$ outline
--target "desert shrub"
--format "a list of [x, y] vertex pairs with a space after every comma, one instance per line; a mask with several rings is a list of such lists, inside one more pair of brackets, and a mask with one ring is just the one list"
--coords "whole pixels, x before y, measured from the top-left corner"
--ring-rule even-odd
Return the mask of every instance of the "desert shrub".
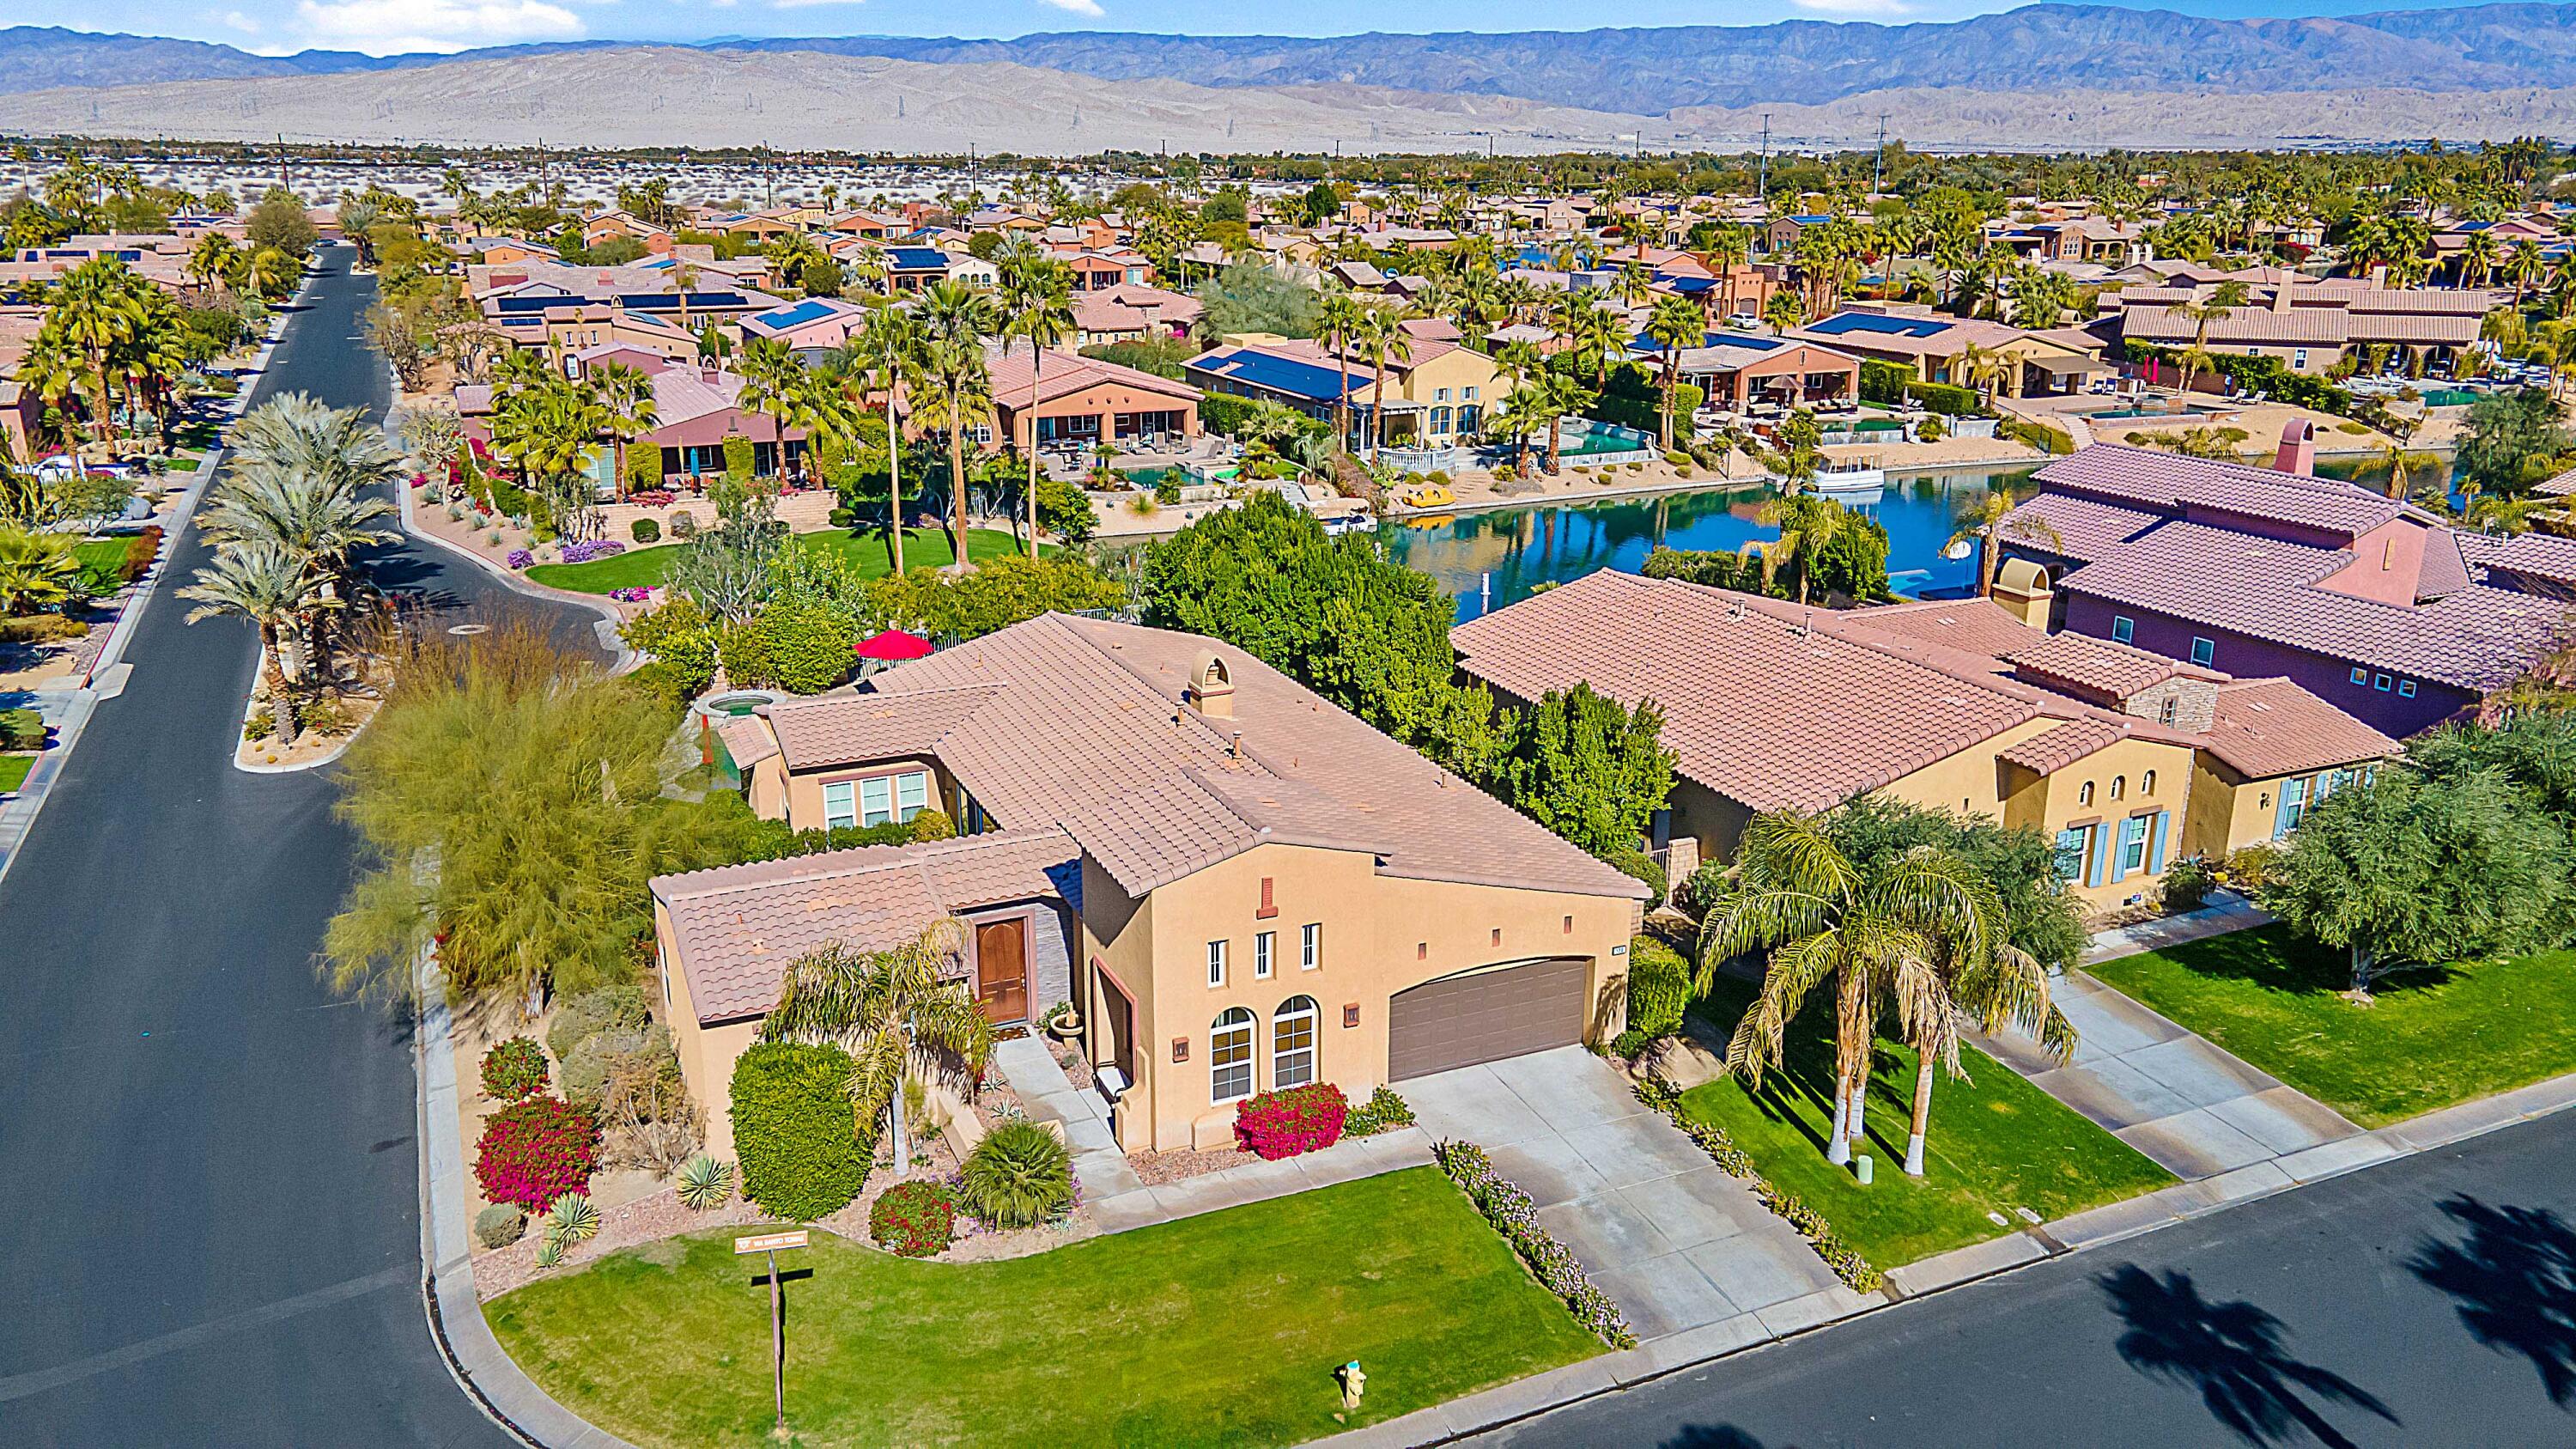
[[649, 1019], [649, 1013], [641, 988], [620, 982], [567, 999], [559, 1006], [547, 1030], [546, 1044], [557, 1061], [567, 1061], [584, 1038], [608, 1026], [642, 1027]]
[[488, 1095], [501, 1101], [515, 1101], [544, 1091], [549, 1083], [548, 1065], [543, 1050], [533, 1038], [520, 1035], [498, 1043], [483, 1056], [480, 1069], [483, 1090]]
[[1390, 1087], [1380, 1084], [1364, 1104], [1350, 1112], [1345, 1122], [1345, 1133], [1351, 1136], [1363, 1136], [1414, 1124], [1416, 1117], [1408, 1103]]
[[660, 524], [650, 517], [637, 517], [630, 526], [631, 536], [638, 545], [647, 545], [658, 542], [662, 532]]
[[2217, 883], [2214, 871], [2209, 862], [2197, 856], [2175, 861], [2165, 874], [2161, 886], [2160, 903], [2165, 911], [2178, 913], [2199, 909]]
[[708, 1154], [698, 1153], [685, 1162], [678, 1173], [677, 1192], [684, 1205], [693, 1210], [704, 1211], [721, 1206], [731, 1195], [733, 1184], [733, 1167]]
[[1341, 1136], [1350, 1110], [1346, 1098], [1337, 1086], [1325, 1083], [1257, 1094], [1238, 1105], [1234, 1133], [1241, 1147], [1267, 1160], [1276, 1160], [1329, 1146]]
[[699, 526], [694, 514], [687, 512], [674, 513], [670, 521], [669, 533], [674, 540], [684, 541], [693, 537], [699, 532]]
[[46, 739], [46, 725], [37, 710], [27, 708], [0, 709], [0, 748], [15, 750], [29, 750], [41, 748]]
[[272, 737], [278, 731], [275, 711], [266, 705], [254, 709], [245, 720], [243, 736], [246, 741], [254, 742]]
[[595, 1104], [601, 1101], [613, 1069], [622, 1061], [669, 1062], [677, 1069], [667, 1030], [657, 1023], [638, 1027], [608, 1026], [582, 1039], [562, 1061], [561, 1086], [566, 1097]]
[[32, 614], [0, 619], [0, 644], [38, 645], [71, 641], [85, 637], [89, 627], [80, 621], [61, 614]]
[[516, 1204], [497, 1203], [486, 1206], [477, 1213], [473, 1226], [474, 1236], [484, 1247], [498, 1249], [518, 1240], [524, 1229], [525, 1215]]
[[1660, 941], [1642, 935], [1632, 939], [1627, 985], [1627, 1028], [1651, 1041], [1679, 1032], [1690, 996], [1690, 970], [1680, 956]]
[[873, 1145], [861, 1140], [847, 1088], [852, 1062], [839, 1046], [763, 1042], [748, 1049], [737, 1062], [731, 1084], [732, 1113], [743, 1195], [776, 1217], [800, 1222], [820, 1218], [845, 1206], [860, 1193]]
[[500, 1108], [489, 1116], [478, 1144], [475, 1174], [485, 1197], [494, 1203], [513, 1203], [541, 1213], [563, 1194], [584, 1190], [596, 1166], [600, 1134], [599, 1122], [588, 1109], [552, 1096], [538, 1096]]
[[898, 1183], [876, 1198], [869, 1215], [871, 1236], [879, 1246], [899, 1256], [917, 1258], [931, 1256], [943, 1251], [953, 1242], [957, 1200], [945, 1186], [922, 1179]]
[[601, 1222], [600, 1212], [585, 1193], [571, 1192], [557, 1198], [546, 1215], [545, 1232], [548, 1238], [569, 1246], [578, 1244], [596, 1236]]
[[995, 1228], [1026, 1228], [1052, 1219], [1064, 1212], [1072, 1202], [1071, 1156], [1064, 1143], [1045, 1127], [1025, 1119], [998, 1125], [977, 1145], [963, 1166], [959, 1194], [968, 1213]]

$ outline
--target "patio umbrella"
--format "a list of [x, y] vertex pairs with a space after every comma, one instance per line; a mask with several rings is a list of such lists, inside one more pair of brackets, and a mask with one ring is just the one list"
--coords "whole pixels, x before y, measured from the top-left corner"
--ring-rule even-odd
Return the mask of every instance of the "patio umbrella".
[[858, 658], [886, 663], [902, 662], [926, 657], [934, 652], [934, 647], [927, 639], [900, 629], [888, 629], [860, 642], [854, 649]]

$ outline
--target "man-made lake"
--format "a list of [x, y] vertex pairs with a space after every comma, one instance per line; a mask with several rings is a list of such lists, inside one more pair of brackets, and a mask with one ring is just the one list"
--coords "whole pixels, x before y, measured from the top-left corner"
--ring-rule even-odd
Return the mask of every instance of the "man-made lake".
[[[1773, 488], [1580, 503], [1557, 503], [1450, 517], [1383, 522], [1378, 532], [1394, 561], [1430, 574], [1457, 600], [1460, 622], [1524, 599], [1540, 584], [1565, 582], [1607, 567], [1636, 573], [1655, 546], [1687, 550], [1732, 550], [1749, 541], [1776, 539], [1779, 530], [1758, 521], [1763, 504], [1778, 495]], [[1889, 531], [1891, 583], [1903, 596], [1958, 595], [1974, 589], [1978, 568], [1973, 552], [1961, 559], [1943, 558], [1944, 543], [1988, 491], [2002, 488], [2026, 497], [2035, 465], [1989, 471], [1955, 471], [1892, 475], [1882, 493], [1845, 499], [1857, 510], [1878, 521]], [[2331, 460], [2319, 466], [2320, 474], [2349, 477], [2360, 465], [2351, 460]]]

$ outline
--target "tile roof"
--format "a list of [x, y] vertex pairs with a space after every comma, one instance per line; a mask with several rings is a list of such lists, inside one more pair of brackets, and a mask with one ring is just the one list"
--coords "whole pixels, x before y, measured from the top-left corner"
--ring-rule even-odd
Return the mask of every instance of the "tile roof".
[[970, 717], [1006, 686], [981, 683], [895, 695], [880, 694], [836, 695], [785, 701], [762, 706], [758, 712], [769, 720], [789, 769], [799, 771], [931, 753], [954, 727]]
[[1846, 616], [1851, 622], [1872, 627], [1885, 632], [1990, 657], [1999, 663], [2006, 655], [2049, 638], [2045, 631], [2029, 625], [1988, 598], [1967, 598], [1893, 603], [1854, 611]]
[[717, 726], [715, 732], [737, 769], [748, 769], [759, 761], [781, 752], [773, 733], [753, 718], [732, 718]]
[[[1302, 843], [1371, 851], [1385, 875], [1636, 898], [1643, 887], [1237, 648], [1195, 635], [1051, 613], [876, 675], [865, 693], [815, 703], [836, 712], [867, 710], [882, 700], [984, 689], [989, 701], [949, 723], [929, 749], [995, 819], [1013, 825], [1060, 824], [1128, 893], [1139, 895], [1265, 842]], [[1233, 682], [1232, 717], [1208, 717], [1183, 703], [1184, 688], [1201, 660], [1213, 653]]]
[[2334, 707], [2287, 678], [2230, 681], [2219, 687], [2214, 721], [2203, 737], [2212, 752], [2249, 778], [2271, 778], [2390, 757], [2401, 748], [2395, 740]]
[[2128, 732], [2116, 723], [2095, 717], [2066, 721], [2000, 752], [1996, 758], [2045, 776], [2085, 758], [2125, 738]]
[[2022, 675], [2046, 687], [2060, 687], [2076, 694], [2098, 694], [2116, 703], [2181, 673], [2209, 674], [2168, 658], [2125, 644], [2063, 631], [2002, 656]]
[[787, 965], [827, 943], [839, 942], [863, 951], [899, 946], [945, 915], [1014, 900], [1062, 897], [1064, 876], [1076, 853], [1073, 841], [1058, 829], [994, 832], [944, 841], [837, 851], [653, 878], [650, 887], [667, 912], [698, 1020], [726, 1021], [764, 1014], [776, 1003]]
[[1992, 738], [2041, 713], [2035, 699], [1968, 674], [1949, 672], [1892, 647], [1838, 636], [1830, 610], [1803, 611], [1727, 591], [1603, 570], [1462, 625], [1452, 635], [1467, 672], [1525, 700], [1587, 679], [1593, 688], [1630, 704], [1651, 699], [1665, 713], [1664, 742], [1676, 751], [1682, 775], [1755, 809], [1824, 809]]
[[1034, 378], [1040, 401], [1052, 401], [1105, 385], [1120, 386], [1186, 401], [1196, 401], [1202, 394], [1187, 383], [1106, 361], [1050, 349], [1042, 367], [1037, 367], [1026, 348], [986, 347], [986, 358], [993, 400], [1006, 407], [1028, 405]]
[[2048, 489], [2085, 494], [2169, 514], [2207, 510], [2355, 536], [2404, 513], [2431, 521], [2421, 511], [2351, 483], [2228, 462], [2190, 458], [2163, 450], [2104, 443], [2092, 445], [2043, 465], [2033, 476]]
[[2161, 514], [2078, 495], [2042, 492], [2016, 508], [2003, 527], [2012, 547], [2022, 552], [2040, 552], [2080, 562], [2095, 558], [2138, 536], [2162, 521]]

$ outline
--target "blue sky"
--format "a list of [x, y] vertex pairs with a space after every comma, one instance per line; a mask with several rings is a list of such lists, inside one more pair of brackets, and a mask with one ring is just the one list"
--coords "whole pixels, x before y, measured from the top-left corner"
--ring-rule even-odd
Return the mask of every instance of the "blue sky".
[[[1576, 0], [1547, 7], [1542, 13], [1484, 0], [1411, 0], [1395, 26], [1384, 0], [1276, 0], [1260, 5], [1207, 0], [210, 0], [183, 8], [162, 0], [19, 0], [14, 18], [26, 23], [212, 40], [272, 53], [315, 47], [383, 53], [456, 50], [479, 45], [588, 38], [700, 40], [712, 37], [867, 34], [1012, 36], [1040, 30], [1090, 28], [1153, 32], [1343, 34], [1375, 29], [1419, 31], [1759, 23], [1788, 18], [1937, 22], [2014, 7], [1980, 0], [1747, 0], [1721, 7], [1698, 0]], [[2405, 0], [2177, 0], [2159, 7], [2212, 16], [2345, 14], [2410, 7]]]

